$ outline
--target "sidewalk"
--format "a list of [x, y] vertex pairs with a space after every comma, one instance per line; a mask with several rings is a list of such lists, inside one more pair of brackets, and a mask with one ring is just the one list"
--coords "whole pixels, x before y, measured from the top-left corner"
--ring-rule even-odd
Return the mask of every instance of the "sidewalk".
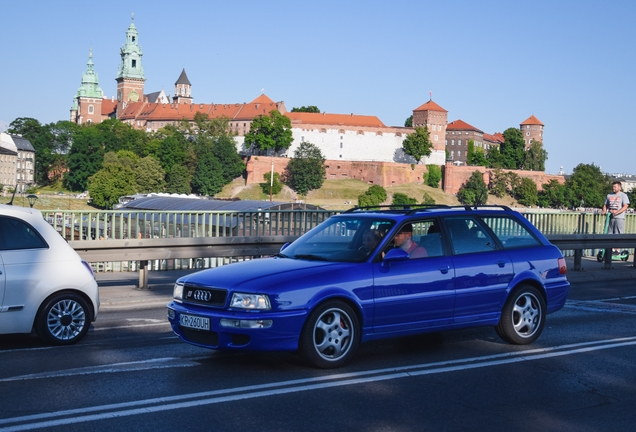
[[[106, 272], [96, 273], [96, 277], [100, 290], [101, 310], [141, 309], [160, 306], [164, 306], [171, 301], [174, 282], [180, 277], [198, 271], [195, 268], [191, 270], [149, 271], [149, 288], [142, 290], [137, 288], [139, 277], [138, 272]], [[603, 270], [603, 263], [599, 263], [595, 257], [583, 257], [583, 271], [574, 271], [573, 257], [566, 257], [568, 269], [568, 279], [573, 285], [590, 281], [610, 281], [620, 279], [636, 279], [636, 270], [633, 266], [633, 256], [626, 262], [618, 261], [612, 262], [612, 270]]]

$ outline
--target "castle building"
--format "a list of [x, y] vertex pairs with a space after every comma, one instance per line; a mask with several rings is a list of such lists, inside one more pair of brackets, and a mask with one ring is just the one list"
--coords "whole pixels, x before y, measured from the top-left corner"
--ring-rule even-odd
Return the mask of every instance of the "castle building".
[[[263, 153], [244, 146], [244, 136], [249, 132], [252, 120], [259, 115], [266, 115], [274, 109], [291, 119], [293, 142], [291, 146], [282, 156], [292, 156], [302, 142], [310, 142], [318, 146], [327, 160], [415, 163], [414, 159], [403, 152], [402, 147], [403, 140], [418, 127], [427, 126], [432, 146], [432, 153], [420, 162], [426, 164], [444, 165], [448, 157], [460, 164], [465, 164], [468, 140], [473, 139], [476, 146], [485, 150], [500, 143], [500, 136], [487, 134], [460, 120], [448, 124], [448, 112], [431, 99], [413, 110], [413, 127], [386, 126], [376, 116], [349, 114], [288, 112], [283, 101], [276, 102], [264, 94], [247, 103], [196, 103], [193, 98], [192, 86], [184, 68], [176, 81], [173, 96], [166, 95], [163, 91], [144, 94], [145, 75], [142, 60], [143, 56], [134, 17], [126, 32], [126, 40], [120, 51], [121, 61], [116, 79], [117, 85], [117, 100], [104, 98], [100, 88], [90, 52], [89, 61], [71, 111], [71, 120], [77, 123], [99, 122], [109, 118], [116, 118], [136, 128], [154, 132], [168, 125], [175, 125], [185, 119], [192, 122], [197, 113], [206, 114], [209, 118], [228, 117], [231, 130], [236, 134], [237, 150], [246, 155]], [[533, 115], [520, 126], [530, 139], [542, 137], [543, 125]]]
[[530, 146], [533, 140], [539, 142], [543, 143], [543, 134], [544, 126], [542, 122], [533, 115], [530, 116], [530, 117], [520, 124], [520, 129], [523, 133], [526, 147], [526, 150]]

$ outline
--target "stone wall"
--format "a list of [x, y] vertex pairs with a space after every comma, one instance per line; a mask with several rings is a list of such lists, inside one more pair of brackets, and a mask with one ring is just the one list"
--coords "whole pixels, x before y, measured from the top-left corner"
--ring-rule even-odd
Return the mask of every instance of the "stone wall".
[[[470, 177], [475, 170], [481, 172], [485, 183], [489, 186], [490, 178], [493, 169], [480, 166], [456, 166], [451, 162], [447, 162], [443, 169], [443, 190], [447, 193], [456, 194], [460, 188]], [[536, 171], [514, 170], [521, 178], [531, 178], [536, 184], [540, 191], [542, 184], [546, 183], [555, 178], [559, 183], [563, 184], [565, 180], [564, 176], [548, 174]]]
[[[326, 160], [326, 179], [353, 179], [362, 181], [370, 185], [379, 185], [383, 187], [405, 183], [422, 183], [427, 166], [421, 164], [415, 165], [387, 162], [366, 162]], [[447, 193], [456, 194], [463, 183], [467, 181], [474, 171], [481, 172], [486, 184], [490, 184], [490, 176], [493, 169], [476, 166], [456, 166], [449, 162], [443, 167], [442, 189]], [[247, 174], [246, 184], [260, 183], [264, 182], [264, 174], [271, 171], [273, 160], [275, 172], [283, 173], [288, 162], [289, 158], [260, 156], [252, 156], [248, 159], [246, 168]], [[531, 178], [541, 190], [541, 185], [555, 179], [561, 183], [565, 181], [563, 176], [547, 174], [543, 172], [515, 170], [520, 177]]]

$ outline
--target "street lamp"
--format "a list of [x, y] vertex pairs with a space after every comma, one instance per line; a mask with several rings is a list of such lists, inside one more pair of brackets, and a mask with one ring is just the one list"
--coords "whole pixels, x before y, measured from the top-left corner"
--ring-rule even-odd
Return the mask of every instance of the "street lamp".
[[31, 208], [33, 207], [35, 203], [38, 199], [38, 198], [36, 195], [30, 194], [26, 197], [29, 203]]

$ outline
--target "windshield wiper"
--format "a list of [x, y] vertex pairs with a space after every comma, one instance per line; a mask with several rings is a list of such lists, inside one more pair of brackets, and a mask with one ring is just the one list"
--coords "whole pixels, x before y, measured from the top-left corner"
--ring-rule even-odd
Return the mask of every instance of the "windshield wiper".
[[314, 260], [327, 261], [327, 258], [318, 255], [308, 254], [298, 254], [293, 257], [299, 259]]
[[282, 253], [278, 253], [274, 255], [274, 257], [285, 258], [289, 258], [288, 256]]

